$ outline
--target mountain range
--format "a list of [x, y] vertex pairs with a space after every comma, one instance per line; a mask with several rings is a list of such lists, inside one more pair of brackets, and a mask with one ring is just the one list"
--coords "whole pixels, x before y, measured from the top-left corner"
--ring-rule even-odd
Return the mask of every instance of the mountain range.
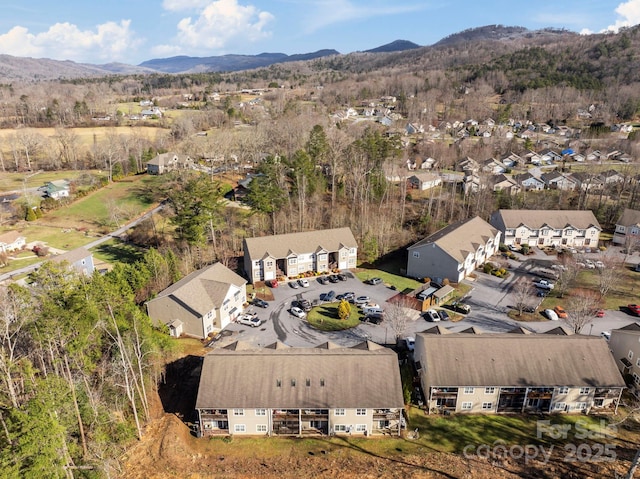
[[[220, 56], [201, 57], [179, 56], [147, 60], [138, 65], [131, 65], [120, 63], [113, 63], [98, 65], [46, 59], [25, 58], [8, 55], [0, 55], [0, 82], [7, 83], [14, 81], [35, 81], [69, 79], [110, 75], [122, 75], [164, 73], [168, 74], [241, 71], [265, 67], [279, 63], [303, 61], [342, 55], [338, 50], [324, 49], [310, 53], [288, 55], [281, 53], [263, 53], [256, 55], [248, 55], [232, 54]], [[375, 55], [428, 48], [439, 48], [467, 42], [487, 40], [513, 40], [555, 33], [569, 33], [564, 31], [550, 29], [531, 31], [523, 27], [507, 27], [499, 25], [490, 25], [467, 30], [449, 36], [429, 47], [424, 47], [406, 40], [398, 40], [360, 53]]]

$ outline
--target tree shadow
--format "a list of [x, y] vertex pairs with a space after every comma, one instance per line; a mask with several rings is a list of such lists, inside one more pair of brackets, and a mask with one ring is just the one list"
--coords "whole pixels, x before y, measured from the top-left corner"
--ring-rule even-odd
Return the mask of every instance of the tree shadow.
[[165, 371], [164, 380], [158, 385], [158, 393], [165, 412], [175, 414], [181, 418], [184, 422], [192, 422], [196, 420], [195, 406], [202, 368], [203, 357], [199, 356], [190, 355], [167, 364]]

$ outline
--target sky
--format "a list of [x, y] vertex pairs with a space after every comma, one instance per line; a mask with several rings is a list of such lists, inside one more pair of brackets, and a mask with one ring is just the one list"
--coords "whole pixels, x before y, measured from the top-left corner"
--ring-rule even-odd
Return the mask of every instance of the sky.
[[430, 45], [449, 35], [471, 28], [495, 24], [524, 27], [533, 30], [549, 27], [565, 29], [584, 34], [613, 31], [640, 23], [640, 0], [538, 0], [534, 2], [515, 2], [511, 0], [490, 0], [467, 2], [460, 0], [61, 0], [0, 0], [0, 53], [20, 57], [45, 58], [95, 64], [118, 62], [136, 65], [146, 60], [182, 55], [195, 56], [215, 56], [227, 54], [258, 54], [263, 52], [293, 54], [314, 52], [323, 49], [334, 49], [344, 54], [375, 48], [399, 39], [408, 40], [423, 46]]

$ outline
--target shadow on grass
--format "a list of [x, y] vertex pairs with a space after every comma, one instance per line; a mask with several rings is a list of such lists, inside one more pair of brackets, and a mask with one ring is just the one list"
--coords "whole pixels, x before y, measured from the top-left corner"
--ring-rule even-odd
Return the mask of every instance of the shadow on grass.
[[118, 242], [117, 243], [107, 242], [109, 243], [104, 243], [94, 248], [94, 251], [98, 257], [109, 263], [121, 262], [126, 263], [134, 263], [144, 256], [144, 251], [132, 245]]
[[352, 306], [350, 317], [345, 320], [340, 319], [338, 315], [338, 307], [339, 303], [327, 303], [314, 308], [308, 313], [307, 322], [316, 329], [323, 331], [337, 331], [354, 328], [360, 323], [359, 319], [359, 315], [355, 307]]

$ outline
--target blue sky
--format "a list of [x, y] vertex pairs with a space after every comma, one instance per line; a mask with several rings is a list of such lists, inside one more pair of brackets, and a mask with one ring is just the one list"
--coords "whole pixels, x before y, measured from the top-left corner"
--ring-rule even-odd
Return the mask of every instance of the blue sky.
[[374, 48], [398, 39], [408, 40], [421, 45], [430, 45], [448, 35], [470, 28], [493, 24], [539, 29], [545, 27], [564, 28], [581, 33], [600, 32], [640, 23], [640, 0], [539, 0], [535, 2], [518, 2], [502, 0], [467, 2], [458, 0], [108, 0], [0, 0], [0, 53], [23, 57], [48, 58], [96, 64], [115, 62], [138, 64], [146, 60], [180, 55], [199, 56], [277, 52], [289, 54], [306, 53], [328, 48], [347, 53]]

